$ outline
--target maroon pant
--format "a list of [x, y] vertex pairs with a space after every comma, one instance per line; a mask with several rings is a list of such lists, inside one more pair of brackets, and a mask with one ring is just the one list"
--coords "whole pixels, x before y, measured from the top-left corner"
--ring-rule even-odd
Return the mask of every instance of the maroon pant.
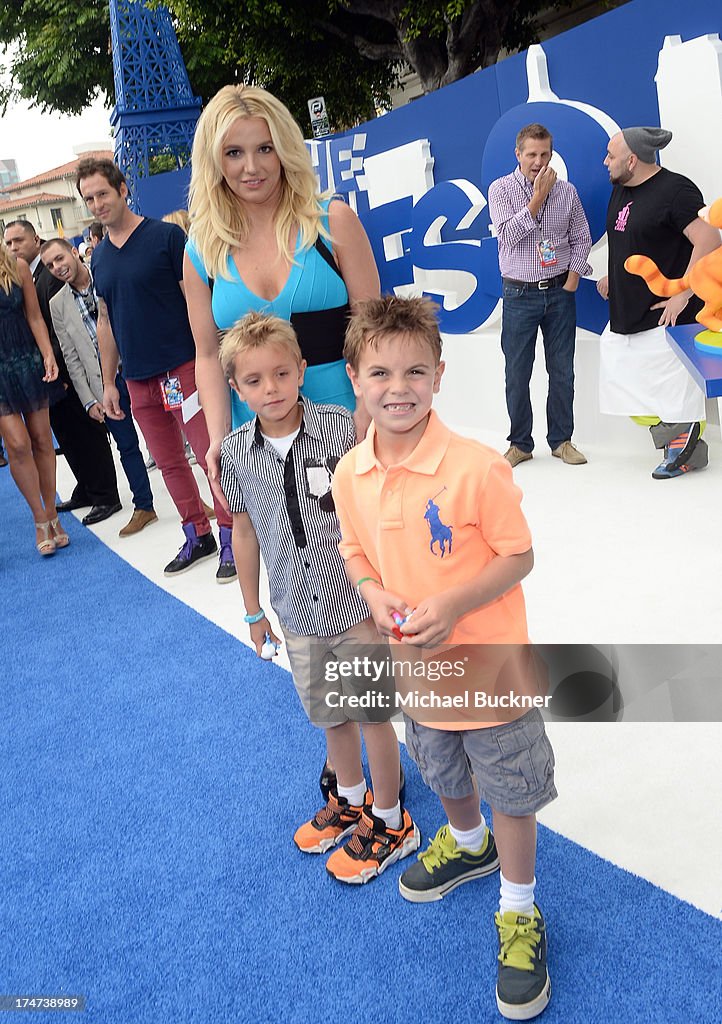
[[[190, 523], [195, 526], [197, 535], [207, 534], [211, 527], [204, 511], [199, 490], [191, 467], [186, 459], [182, 431], [186, 436], [200, 466], [207, 473], [205, 456], [209, 446], [209, 437], [203, 411], [198, 412], [184, 424], [180, 406], [168, 412], [164, 406], [160, 382], [166, 377], [163, 375], [139, 381], [127, 380], [133, 415], [138, 423], [184, 525]], [[168, 371], [168, 376], [179, 378], [184, 399], [189, 398], [196, 390], [194, 360]], [[211, 489], [218, 525], [231, 527], [232, 520], [219, 503]]]

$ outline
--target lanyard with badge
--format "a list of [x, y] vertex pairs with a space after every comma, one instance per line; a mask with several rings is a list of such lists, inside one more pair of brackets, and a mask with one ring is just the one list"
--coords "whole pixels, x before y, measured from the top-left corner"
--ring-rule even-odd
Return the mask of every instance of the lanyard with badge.
[[166, 374], [165, 378], [160, 378], [160, 385], [163, 404], [165, 411], [171, 411], [181, 408], [184, 398], [180, 378]]
[[[536, 246], [540, 261], [541, 267], [544, 269], [556, 265], [558, 261], [555, 248], [551, 240], [544, 238], [543, 223], [544, 216], [551, 192], [546, 197], [538, 216], [535, 219], [540, 232], [541, 238]], [[532, 199], [531, 194], [527, 198]]]

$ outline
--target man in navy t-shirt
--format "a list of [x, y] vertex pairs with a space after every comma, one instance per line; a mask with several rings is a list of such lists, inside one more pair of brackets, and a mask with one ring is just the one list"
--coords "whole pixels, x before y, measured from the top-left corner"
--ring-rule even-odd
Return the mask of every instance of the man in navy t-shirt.
[[[115, 381], [120, 360], [129, 390], [132, 410], [182, 520], [186, 541], [175, 558], [165, 567], [165, 575], [175, 575], [216, 552], [217, 548], [192, 470], [185, 457], [183, 435], [184, 431], [204, 472], [209, 441], [205, 417], [199, 405], [195, 380], [195, 348], [188, 319], [182, 283], [182, 265], [185, 237], [179, 227], [137, 215], [127, 205], [128, 188], [121, 170], [110, 160], [88, 158], [80, 161], [75, 184], [91, 213], [108, 231], [92, 255], [92, 270], [98, 301], [97, 331], [104, 382], [104, 411], [111, 420], [123, 418]], [[236, 577], [231, 546], [231, 518], [214, 495], [221, 547], [217, 581], [226, 582]]]

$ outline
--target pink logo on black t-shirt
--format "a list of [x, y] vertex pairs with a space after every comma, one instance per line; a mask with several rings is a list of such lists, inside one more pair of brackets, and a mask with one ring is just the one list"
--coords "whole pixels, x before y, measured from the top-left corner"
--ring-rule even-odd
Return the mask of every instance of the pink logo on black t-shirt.
[[630, 215], [630, 208], [633, 202], [632, 200], [622, 207], [618, 214], [615, 226], [615, 230], [619, 232], [624, 232]]

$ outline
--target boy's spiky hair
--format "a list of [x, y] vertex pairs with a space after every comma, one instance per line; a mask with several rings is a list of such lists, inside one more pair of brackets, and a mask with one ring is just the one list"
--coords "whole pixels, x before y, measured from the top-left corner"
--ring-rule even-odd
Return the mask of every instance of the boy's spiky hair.
[[363, 351], [369, 346], [375, 347], [379, 341], [391, 335], [407, 335], [427, 344], [432, 351], [437, 364], [441, 361], [442, 345], [437, 316], [438, 305], [425, 297], [401, 298], [394, 296], [384, 296], [377, 299], [371, 299], [357, 304], [347, 329], [343, 355], [350, 366], [356, 371]]
[[225, 333], [219, 352], [219, 358], [226, 378], [233, 377], [236, 358], [240, 355], [259, 348], [270, 343], [276, 343], [286, 348], [300, 367], [302, 360], [302, 355], [294, 328], [288, 321], [278, 317], [253, 311], [240, 319]]

